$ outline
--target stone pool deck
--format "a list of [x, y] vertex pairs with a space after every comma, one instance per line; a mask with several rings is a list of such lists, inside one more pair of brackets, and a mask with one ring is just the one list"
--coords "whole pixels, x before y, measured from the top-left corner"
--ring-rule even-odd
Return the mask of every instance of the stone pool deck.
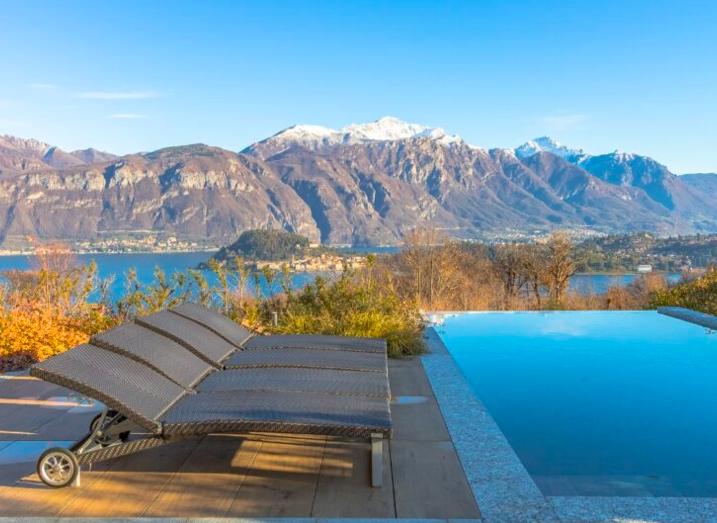
[[83, 471], [81, 488], [52, 489], [42, 485], [33, 470], [39, 454], [50, 446], [67, 445], [83, 435], [100, 406], [74, 397], [69, 390], [26, 376], [0, 376], [0, 516], [18, 518], [39, 517], [38, 521], [53, 521], [57, 518], [149, 518], [242, 518], [480, 518], [480, 513], [419, 358], [389, 362], [389, 379], [395, 399], [391, 407], [396, 431], [384, 451], [384, 487], [370, 487], [370, 443], [349, 442], [323, 437], [286, 437], [256, 434], [244, 437], [219, 435], [184, 441], [93, 465], [92, 471]]

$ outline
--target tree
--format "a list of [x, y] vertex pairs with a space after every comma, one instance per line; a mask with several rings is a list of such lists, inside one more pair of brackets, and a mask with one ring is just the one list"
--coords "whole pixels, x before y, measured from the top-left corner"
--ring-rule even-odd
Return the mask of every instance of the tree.
[[495, 247], [493, 255], [493, 271], [495, 275], [501, 282], [503, 287], [504, 309], [509, 309], [515, 299], [528, 282], [525, 272], [525, 260], [524, 251], [519, 245], [513, 244], [505, 244]]
[[546, 265], [546, 250], [544, 246], [539, 244], [529, 244], [522, 247], [522, 258], [524, 275], [526, 279], [526, 285], [528, 292], [532, 292], [537, 309], [542, 309], [543, 285], [544, 273]]
[[428, 227], [414, 230], [405, 237], [403, 249], [390, 260], [389, 264], [395, 276], [394, 280], [399, 293], [405, 297], [410, 296], [419, 307], [434, 310], [444, 308], [462, 297], [466, 276], [465, 269], [461, 264], [461, 247], [455, 240], [451, 240], [435, 228]]
[[546, 250], [545, 269], [543, 272], [543, 278], [544, 284], [548, 292], [548, 296], [552, 307], [557, 307], [561, 306], [571, 277], [576, 273], [576, 264], [574, 258], [574, 248], [572, 243], [567, 234], [561, 232], [557, 232], [552, 234], [545, 246]]

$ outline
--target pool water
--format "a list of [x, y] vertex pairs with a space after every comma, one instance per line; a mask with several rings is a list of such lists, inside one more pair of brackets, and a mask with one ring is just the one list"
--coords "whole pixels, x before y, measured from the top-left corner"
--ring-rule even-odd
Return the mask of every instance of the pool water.
[[623, 496], [717, 496], [717, 334], [702, 327], [650, 311], [628, 312], [568, 312], [463, 313], [445, 316], [436, 329], [477, 396], [481, 400], [544, 495]]

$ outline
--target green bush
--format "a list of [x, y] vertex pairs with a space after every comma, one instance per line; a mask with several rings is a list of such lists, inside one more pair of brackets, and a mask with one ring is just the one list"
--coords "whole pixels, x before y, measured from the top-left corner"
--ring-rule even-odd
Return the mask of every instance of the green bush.
[[649, 304], [650, 308], [655, 308], [665, 306], [672, 306], [683, 307], [697, 311], [715, 315], [717, 315], [717, 269], [712, 267], [707, 270], [703, 276], [695, 280], [682, 283], [664, 290], [656, 292]]
[[297, 293], [288, 293], [279, 316], [279, 321], [277, 327], [267, 326], [270, 330], [279, 333], [307, 333], [386, 338], [390, 357], [398, 357], [420, 353], [424, 351], [421, 320], [416, 307], [401, 301], [395, 292], [383, 289], [370, 278], [370, 267], [366, 273], [359, 274], [345, 273], [335, 280], [330, 281], [323, 278], [318, 278]]

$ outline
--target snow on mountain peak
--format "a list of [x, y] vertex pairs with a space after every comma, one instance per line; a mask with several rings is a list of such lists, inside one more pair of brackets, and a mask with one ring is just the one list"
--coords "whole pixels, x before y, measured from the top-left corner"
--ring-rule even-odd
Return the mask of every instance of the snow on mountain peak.
[[339, 133], [350, 135], [352, 138], [362, 140], [385, 141], [405, 139], [420, 136], [427, 136], [433, 129], [417, 124], [410, 124], [394, 117], [386, 116], [372, 123], [356, 124], [349, 125], [341, 129]]
[[548, 152], [564, 158], [580, 156], [584, 155], [583, 149], [571, 149], [551, 138], [547, 136], [544, 136], [527, 142], [515, 149], [515, 155], [521, 159], [529, 157], [539, 152]]
[[615, 161], [620, 162], [627, 162], [633, 160], [637, 155], [631, 153], [627, 153], [617, 148], [611, 155]]
[[303, 143], [326, 144], [324, 145], [359, 143], [371, 141], [391, 141], [414, 138], [427, 137], [444, 144], [450, 144], [463, 141], [457, 135], [450, 135], [440, 128], [434, 128], [405, 122], [395, 117], [386, 116], [372, 123], [354, 124], [346, 126], [339, 130], [335, 130], [320, 126], [312, 125], [295, 125], [271, 137], [276, 140], [298, 141]]

